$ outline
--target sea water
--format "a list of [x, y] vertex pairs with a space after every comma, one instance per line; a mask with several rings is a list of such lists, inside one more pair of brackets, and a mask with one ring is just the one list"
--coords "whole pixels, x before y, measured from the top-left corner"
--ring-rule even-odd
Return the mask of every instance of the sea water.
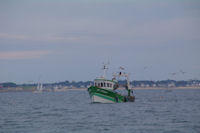
[[176, 89], [168, 90], [136, 90], [134, 91], [136, 98], [135, 102], [131, 103], [103, 104], [92, 104], [89, 96], [86, 90], [81, 91], [75, 90], [63, 92], [46, 92], [42, 93], [18, 92], [0, 93], [0, 133], [200, 133], [200, 90], [196, 89], [184, 89], [180, 90]]

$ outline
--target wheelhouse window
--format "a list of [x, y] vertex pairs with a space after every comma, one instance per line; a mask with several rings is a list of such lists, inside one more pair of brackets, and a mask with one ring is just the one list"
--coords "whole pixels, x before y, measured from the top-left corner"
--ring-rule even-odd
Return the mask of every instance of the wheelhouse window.
[[109, 87], [109, 83], [107, 83], [107, 87]]
[[103, 83], [101, 83], [101, 87], [103, 87]]
[[98, 87], [103, 87], [112, 88], [114, 84], [112, 82], [106, 81], [98, 81], [93, 84]]
[[98, 83], [98, 87], [100, 87], [100, 85], [102, 84]]

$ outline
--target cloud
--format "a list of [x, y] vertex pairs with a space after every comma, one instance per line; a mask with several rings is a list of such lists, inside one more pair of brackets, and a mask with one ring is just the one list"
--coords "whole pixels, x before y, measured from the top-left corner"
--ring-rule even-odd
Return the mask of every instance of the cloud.
[[30, 38], [28, 36], [22, 35], [11, 34], [5, 33], [0, 33], [0, 38], [6, 39], [10, 39], [23, 40], [27, 40]]
[[61, 42], [59, 41], [66, 42], [78, 42], [86, 40], [90, 39], [89, 38], [89, 36], [83, 35], [64, 35], [64, 37], [61, 33], [61, 35], [55, 35], [57, 34], [53, 35], [49, 34], [42, 35], [44, 34], [30, 35], [16, 34], [4, 33], [0, 33], [0, 39], [12, 40], [21, 41], [38, 41], [53, 42], [51, 41], [56, 42]]
[[47, 55], [51, 53], [51, 51], [15, 51], [13, 52], [0, 52], [0, 60], [13, 60], [26, 59], [30, 59], [39, 58], [45, 55]]

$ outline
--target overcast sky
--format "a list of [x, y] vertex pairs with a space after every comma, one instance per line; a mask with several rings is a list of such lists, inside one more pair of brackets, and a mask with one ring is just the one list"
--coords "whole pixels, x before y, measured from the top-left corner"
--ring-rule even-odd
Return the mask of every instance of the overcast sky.
[[108, 73], [109, 76], [121, 66], [125, 67], [127, 71], [131, 73], [131, 80], [159, 80], [172, 79], [179, 80], [200, 79], [200, 0], [102, 0], [8, 0], [0, 0], [0, 82], [5, 82], [9, 81], [19, 83], [26, 83], [37, 82], [40, 75], [42, 82], [55, 82], [68, 80], [83, 81], [92, 80], [102, 74], [102, 62], [110, 62]]

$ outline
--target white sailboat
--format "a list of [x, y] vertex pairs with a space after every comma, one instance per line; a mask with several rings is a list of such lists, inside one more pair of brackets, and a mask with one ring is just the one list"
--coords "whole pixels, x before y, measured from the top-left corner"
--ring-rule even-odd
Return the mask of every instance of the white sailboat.
[[42, 93], [43, 89], [43, 87], [42, 83], [38, 82], [38, 83], [37, 87], [35, 91], [32, 92], [34, 93]]

